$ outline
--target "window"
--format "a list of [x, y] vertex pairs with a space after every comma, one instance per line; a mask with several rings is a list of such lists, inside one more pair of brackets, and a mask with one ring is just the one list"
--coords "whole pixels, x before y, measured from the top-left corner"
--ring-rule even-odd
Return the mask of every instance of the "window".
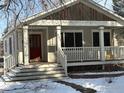
[[[99, 41], [99, 32], [93, 32], [93, 46], [97, 46], [96, 47], [100, 46]], [[104, 46], [110, 46], [110, 32], [104, 32]]]
[[12, 38], [10, 36], [9, 41], [9, 54], [12, 54]]
[[5, 42], [5, 52], [7, 52], [7, 40], [5, 40], [4, 44]]
[[110, 32], [104, 32], [104, 46], [110, 46]]
[[82, 43], [82, 32], [65, 32], [61, 33], [61, 43], [62, 47], [82, 47], [83, 46]]
[[99, 32], [93, 32], [93, 46], [98, 47], [100, 45], [99, 42]]

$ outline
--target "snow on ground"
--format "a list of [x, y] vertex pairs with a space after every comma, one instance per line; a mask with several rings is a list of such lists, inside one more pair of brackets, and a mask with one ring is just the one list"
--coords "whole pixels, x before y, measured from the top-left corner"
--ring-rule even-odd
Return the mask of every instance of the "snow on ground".
[[[14, 82], [6, 83], [1, 80], [0, 81], [0, 93], [79, 93], [81, 92], [77, 91], [74, 89], [68, 86], [62, 84], [56, 83], [51, 80], [40, 80], [34, 81], [18, 82]], [[112, 83], [108, 83], [108, 82], [110, 78], [104, 78], [88, 79], [66, 79], [63, 81], [65, 81], [77, 84], [87, 88], [91, 88], [97, 90], [97, 93], [124, 93], [123, 90], [124, 92], [124, 76], [120, 76], [122, 77], [118, 77], [112, 78]]]
[[0, 93], [79, 93], [81, 92], [74, 90], [76, 89], [71, 88], [71, 87], [56, 83], [49, 80], [44, 81], [44, 80], [33, 81], [21, 82], [10, 82], [6, 83], [1, 80], [0, 81]]
[[[74, 79], [66, 80], [66, 81], [80, 85], [87, 88], [91, 88], [96, 90], [97, 92], [98, 93], [124, 93], [124, 76], [120, 76], [122, 77], [108, 78], [104, 78], [90, 79]], [[113, 83], [108, 83], [108, 82], [111, 78], [112, 82]]]

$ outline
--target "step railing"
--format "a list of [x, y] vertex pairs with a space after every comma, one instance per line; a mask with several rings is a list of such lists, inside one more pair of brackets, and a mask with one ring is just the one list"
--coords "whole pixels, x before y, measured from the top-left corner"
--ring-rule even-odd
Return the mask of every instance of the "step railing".
[[4, 74], [7, 74], [5, 73], [9, 71], [9, 70], [17, 65], [15, 61], [13, 56], [12, 55], [8, 55], [10, 56], [4, 57]]
[[57, 54], [57, 61], [60, 62], [60, 63], [64, 69], [66, 77], [68, 75], [67, 72], [67, 58], [63, 51], [60, 49], [58, 49]]

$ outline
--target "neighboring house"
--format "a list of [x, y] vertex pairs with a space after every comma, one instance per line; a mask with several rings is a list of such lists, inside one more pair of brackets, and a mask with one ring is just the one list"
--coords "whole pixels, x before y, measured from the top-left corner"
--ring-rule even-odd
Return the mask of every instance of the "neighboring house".
[[4, 64], [5, 70], [7, 70], [20, 65], [21, 64], [25, 65], [29, 65], [33, 63], [37, 64], [41, 62], [46, 63], [56, 62], [61, 63], [64, 69], [66, 74], [67, 74], [67, 67], [74, 66], [96, 65], [113, 64], [124, 63], [124, 40], [123, 36], [124, 32], [123, 33], [124, 27], [124, 18], [121, 17], [92, 1], [88, 0], [72, 0], [68, 2], [52, 9], [36, 15], [32, 16], [28, 18], [23, 22], [23, 26], [19, 26], [17, 30], [11, 30], [4, 34], [3, 41], [4, 39], [4, 52], [5, 60]]

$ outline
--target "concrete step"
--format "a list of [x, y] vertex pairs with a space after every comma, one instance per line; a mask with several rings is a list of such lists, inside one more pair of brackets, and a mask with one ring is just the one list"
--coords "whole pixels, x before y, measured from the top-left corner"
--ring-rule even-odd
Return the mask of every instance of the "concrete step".
[[45, 64], [39, 64], [24, 66], [20, 66], [10, 70], [10, 72], [6, 72], [8, 73], [2, 78], [6, 81], [19, 81], [30, 80], [45, 79], [61, 79], [59, 78], [63, 79], [61, 78], [66, 77], [65, 74], [64, 70], [60, 64], [56, 63], [52, 64], [54, 63], [49, 63]]
[[11, 81], [11, 78], [10, 77], [6, 75], [3, 75], [1, 76], [3, 80], [7, 82]]
[[11, 69], [12, 72], [17, 73], [26, 73], [31, 72], [44, 71], [58, 71], [59, 70], [60, 71], [64, 69], [62, 67], [58, 67], [54, 68], [52, 67], [50, 68], [36, 68], [24, 69], [14, 68], [16, 69]]
[[38, 76], [43, 75], [51, 75], [60, 74], [64, 74], [64, 71], [50, 71], [46, 72], [48, 71], [44, 72], [38, 71], [37, 72], [33, 72], [23, 73], [16, 73], [10, 72], [6, 74], [10, 76], [11, 77], [15, 77], [13, 76], [19, 77], [23, 76], [24, 77], [29, 76], [33, 76], [40, 75]]
[[37, 68], [44, 68], [57, 67], [61, 67], [61, 65], [59, 64], [43, 64], [39, 65], [32, 65], [24, 66], [16, 67], [20, 69], [24, 69]]
[[45, 76], [47, 75], [37, 76], [33, 76], [19, 77], [10, 77], [9, 75], [10, 81], [18, 81], [31, 80], [44, 79], [61, 79], [65, 77], [67, 77], [63, 74], [57, 74], [53, 75], [49, 75]]

